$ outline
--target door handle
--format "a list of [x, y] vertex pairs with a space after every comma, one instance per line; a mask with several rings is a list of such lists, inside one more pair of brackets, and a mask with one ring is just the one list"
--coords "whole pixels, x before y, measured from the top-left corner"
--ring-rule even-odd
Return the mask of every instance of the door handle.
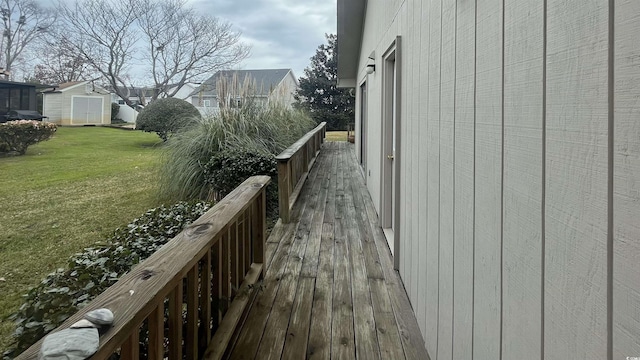
[[393, 160], [394, 159], [394, 155], [387, 155], [387, 159], [389, 160]]

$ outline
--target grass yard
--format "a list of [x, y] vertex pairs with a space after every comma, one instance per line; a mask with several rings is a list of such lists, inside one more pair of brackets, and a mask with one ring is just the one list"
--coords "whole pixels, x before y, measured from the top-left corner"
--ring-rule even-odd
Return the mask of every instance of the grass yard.
[[59, 129], [52, 139], [29, 147], [26, 155], [0, 158], [0, 295], [0, 354], [6, 349], [11, 340], [14, 325], [5, 318], [22, 304], [21, 296], [50, 272], [60, 267], [65, 267], [68, 257], [103, 238], [117, 227], [125, 225], [148, 209], [158, 205], [156, 194], [157, 183], [155, 173], [159, 159], [161, 142], [156, 134], [108, 128], [92, 127], [74, 128], [64, 127]]
[[326, 134], [326, 141], [347, 141], [347, 131], [327, 131]]

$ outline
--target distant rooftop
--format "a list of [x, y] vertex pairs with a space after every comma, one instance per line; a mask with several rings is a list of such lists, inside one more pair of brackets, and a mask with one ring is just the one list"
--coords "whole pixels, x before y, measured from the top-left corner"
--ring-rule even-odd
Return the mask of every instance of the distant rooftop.
[[287, 75], [292, 69], [256, 69], [254, 70], [224, 70], [216, 72], [213, 76], [208, 79], [191, 94], [194, 95], [202, 92], [203, 95], [213, 96], [217, 96], [216, 84], [221, 77], [231, 79], [235, 75], [239, 82], [243, 82], [248, 76], [257, 84], [257, 95], [263, 95], [267, 96]]

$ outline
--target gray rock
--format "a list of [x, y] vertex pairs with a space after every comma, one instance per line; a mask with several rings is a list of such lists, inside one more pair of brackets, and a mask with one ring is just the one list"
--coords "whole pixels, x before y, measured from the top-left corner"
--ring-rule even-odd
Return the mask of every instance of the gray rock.
[[98, 330], [94, 328], [79, 328], [77, 329], [67, 329], [47, 335], [44, 340], [41, 347], [39, 359], [44, 360], [77, 360], [86, 359], [93, 355], [98, 350], [99, 344], [99, 337]]
[[100, 325], [92, 323], [92, 322], [86, 319], [82, 319], [80, 320], [72, 325], [71, 324], [71, 328], [98, 328], [101, 326]]
[[114, 315], [111, 310], [104, 308], [93, 310], [84, 315], [84, 318], [90, 321], [95, 324], [102, 325], [111, 325], [114, 320]]

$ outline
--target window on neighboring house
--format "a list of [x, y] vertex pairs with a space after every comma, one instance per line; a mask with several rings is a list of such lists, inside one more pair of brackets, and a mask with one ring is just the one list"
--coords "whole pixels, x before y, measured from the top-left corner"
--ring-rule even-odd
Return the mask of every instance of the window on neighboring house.
[[240, 108], [242, 105], [242, 100], [240, 99], [231, 99], [230, 102], [230, 107], [233, 108]]
[[120, 105], [124, 105], [125, 103], [126, 102], [122, 99], [119, 99], [117, 103]]
[[204, 107], [210, 107], [211, 105], [211, 100], [204, 100], [203, 103]]

